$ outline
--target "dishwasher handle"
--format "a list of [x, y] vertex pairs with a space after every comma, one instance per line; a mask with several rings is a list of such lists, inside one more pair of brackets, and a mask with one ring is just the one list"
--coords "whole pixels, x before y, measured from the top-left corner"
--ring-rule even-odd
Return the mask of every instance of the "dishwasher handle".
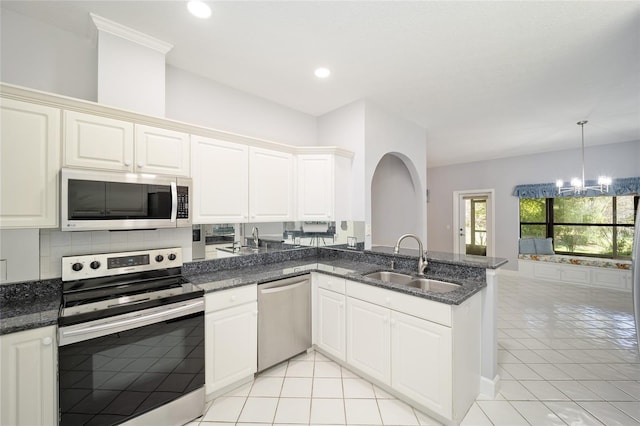
[[303, 280], [299, 280], [292, 283], [284, 283], [278, 282], [278, 283], [268, 287], [264, 287], [264, 286], [259, 289], [261, 294], [270, 294], [282, 292], [292, 290], [307, 284], [308, 282], [308, 278]]

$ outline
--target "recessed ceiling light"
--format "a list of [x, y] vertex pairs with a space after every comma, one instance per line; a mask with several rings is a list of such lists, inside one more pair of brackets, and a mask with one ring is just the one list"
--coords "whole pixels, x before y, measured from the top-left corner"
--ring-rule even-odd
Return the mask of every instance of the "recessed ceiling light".
[[314, 73], [316, 77], [321, 78], [327, 78], [331, 73], [331, 71], [329, 69], [325, 68], [317, 68]]
[[194, 0], [187, 3], [187, 7], [190, 12], [195, 16], [199, 18], [205, 19], [211, 17], [211, 10], [208, 5], [201, 1]]

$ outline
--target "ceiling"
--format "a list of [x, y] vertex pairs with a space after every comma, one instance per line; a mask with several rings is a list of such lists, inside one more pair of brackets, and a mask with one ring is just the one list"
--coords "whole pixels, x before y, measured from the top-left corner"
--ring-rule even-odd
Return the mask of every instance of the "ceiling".
[[[190, 16], [183, 1], [2, 1], [1, 6], [89, 38], [93, 30], [88, 11], [175, 45], [167, 56], [168, 64], [317, 117], [352, 102], [364, 98], [427, 129], [428, 166], [435, 166], [580, 147], [580, 129], [575, 123], [586, 118], [585, 139], [586, 146], [640, 140], [640, 2], [573, 2], [341, 1], [209, 1], [213, 11], [212, 19], [202, 20]], [[317, 66], [326, 66], [333, 72], [328, 79], [318, 80], [312, 73]]]

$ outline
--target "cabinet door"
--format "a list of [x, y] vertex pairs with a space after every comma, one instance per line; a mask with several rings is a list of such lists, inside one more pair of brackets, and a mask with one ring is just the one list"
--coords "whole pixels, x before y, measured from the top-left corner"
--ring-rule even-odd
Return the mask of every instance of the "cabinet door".
[[39, 228], [59, 226], [58, 219], [58, 174], [60, 167], [60, 110], [53, 108], [3, 98], [0, 107], [0, 227], [5, 228]]
[[379, 306], [356, 299], [347, 297], [347, 363], [376, 379], [386, 384], [390, 384], [390, 310]]
[[257, 368], [257, 301], [239, 306], [205, 314], [205, 374], [206, 392], [210, 393], [221, 389], [238, 381], [248, 377], [255, 373]]
[[129, 122], [71, 111], [64, 111], [64, 166], [121, 171], [133, 171], [134, 152], [133, 147], [134, 141], [133, 124]]
[[57, 372], [56, 363], [57, 357], [55, 339], [55, 327], [51, 326], [0, 336], [0, 404], [2, 408], [0, 412], [0, 424], [5, 425], [25, 426], [40, 425], [52, 425], [57, 424]]
[[235, 223], [248, 221], [248, 146], [196, 136], [192, 136], [192, 157], [194, 200], [194, 216], [193, 223]]
[[447, 418], [451, 418], [452, 402], [452, 343], [451, 328], [394, 311], [391, 315], [391, 366], [392, 374], [391, 383], [392, 387], [405, 395]]
[[325, 351], [341, 360], [346, 360], [345, 339], [345, 295], [337, 293], [320, 288], [318, 292], [317, 307], [318, 311], [317, 318], [317, 346]]
[[293, 190], [294, 186], [293, 177], [293, 156], [289, 153], [251, 147], [249, 153], [249, 209], [251, 222], [288, 221], [293, 220]]
[[179, 176], [190, 177], [190, 152], [189, 135], [185, 133], [159, 128], [143, 125], [135, 125], [135, 170], [139, 173], [147, 173], [166, 174], [174, 176]]
[[315, 155], [298, 155], [298, 220], [321, 221], [332, 220], [334, 217], [334, 164], [332, 155], [319, 154]]

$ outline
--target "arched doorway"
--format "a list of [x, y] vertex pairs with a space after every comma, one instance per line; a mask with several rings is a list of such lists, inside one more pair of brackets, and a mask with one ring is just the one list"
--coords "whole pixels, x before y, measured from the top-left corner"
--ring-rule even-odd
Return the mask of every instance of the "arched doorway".
[[[372, 247], [379, 246], [394, 246], [399, 236], [405, 233], [414, 233], [426, 243], [424, 236], [425, 223], [422, 189], [413, 162], [401, 154], [387, 153], [382, 157], [377, 165], [372, 178], [371, 187], [371, 239]], [[417, 243], [413, 240], [405, 240], [402, 247], [417, 248]]]

